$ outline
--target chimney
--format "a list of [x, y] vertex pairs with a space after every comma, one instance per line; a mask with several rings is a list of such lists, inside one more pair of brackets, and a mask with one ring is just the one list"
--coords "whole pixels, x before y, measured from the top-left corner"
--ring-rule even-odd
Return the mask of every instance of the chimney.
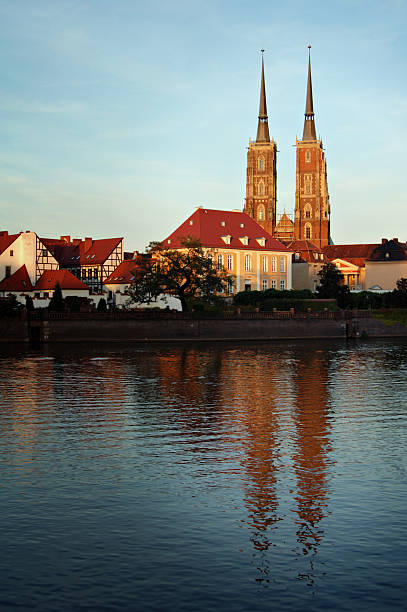
[[398, 243], [398, 241], [399, 241], [397, 237], [395, 237], [394, 239], [393, 237], [393, 242]]
[[84, 242], [84, 252], [86, 253], [92, 246], [92, 242], [93, 242], [91, 237], [85, 237]]
[[8, 236], [8, 231], [1, 231], [0, 233], [0, 237], [7, 236]]
[[75, 238], [76, 239], [72, 239], [72, 243], [75, 247], [76, 246], [82, 243], [81, 239]]
[[66, 236], [60, 236], [60, 240], [63, 241], [67, 242], [68, 244], [70, 241], [70, 236], [68, 235], [64, 235]]
[[383, 243], [381, 244], [385, 244], [389, 241], [385, 238], [382, 238], [381, 242]]

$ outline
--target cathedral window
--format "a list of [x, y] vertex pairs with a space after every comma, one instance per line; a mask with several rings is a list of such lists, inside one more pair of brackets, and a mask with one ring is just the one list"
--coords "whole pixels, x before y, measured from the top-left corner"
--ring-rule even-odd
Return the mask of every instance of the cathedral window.
[[285, 272], [286, 270], [286, 260], [285, 256], [282, 256], [280, 259], [280, 272]]
[[277, 266], [277, 260], [276, 256], [272, 256], [272, 272], [276, 272]]
[[233, 268], [233, 258], [232, 254], [228, 254], [227, 259], [227, 267], [228, 271], [231, 271]]
[[312, 238], [312, 230], [310, 222], [305, 225], [304, 232], [304, 238], [308, 240]]
[[306, 184], [305, 182], [305, 193], [306, 195], [310, 195], [311, 193], [311, 184], [307, 182]]
[[222, 254], [218, 254], [217, 261], [217, 269], [220, 270], [223, 268], [223, 258]]
[[265, 217], [265, 210], [263, 205], [260, 205], [258, 208], [258, 219], [259, 221], [263, 221]]
[[258, 168], [259, 172], [264, 172], [264, 158], [262, 157], [261, 156], [258, 160]]
[[312, 218], [311, 217], [311, 207], [308, 205], [307, 205], [304, 210], [305, 214], [305, 218], [308, 219]]
[[251, 271], [251, 255], [247, 254], [245, 257], [245, 271]]
[[261, 182], [258, 185], [258, 195], [260, 196], [264, 196], [264, 185], [263, 181], [259, 181]]
[[305, 159], [306, 163], [312, 162], [311, 161], [311, 152], [308, 150], [307, 150], [305, 155]]

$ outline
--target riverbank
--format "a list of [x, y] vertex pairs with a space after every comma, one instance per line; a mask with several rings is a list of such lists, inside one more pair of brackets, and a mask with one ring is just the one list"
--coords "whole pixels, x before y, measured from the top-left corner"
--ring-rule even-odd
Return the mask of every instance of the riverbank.
[[248, 313], [232, 318], [219, 317], [213, 318], [191, 318], [180, 315], [172, 316], [172, 313], [158, 313], [145, 316], [125, 316], [115, 313], [94, 314], [86, 313], [43, 313], [25, 318], [0, 318], [0, 342], [6, 343], [27, 342], [45, 343], [66, 342], [111, 342], [198, 341], [208, 342], [225, 341], [256, 341], [331, 338], [355, 338], [407, 337], [407, 328], [396, 321], [392, 326], [373, 317], [369, 311], [341, 311], [304, 315], [292, 312], [264, 313]]

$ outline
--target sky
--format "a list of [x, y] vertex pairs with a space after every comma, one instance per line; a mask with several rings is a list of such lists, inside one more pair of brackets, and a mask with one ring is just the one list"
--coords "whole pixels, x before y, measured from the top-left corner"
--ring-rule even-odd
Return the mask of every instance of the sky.
[[331, 210], [331, 232], [334, 243], [376, 243], [383, 237], [407, 241], [406, 189], [407, 103], [407, 0], [276, 1], [216, 0], [0, 0], [0, 229], [16, 232], [30, 230], [43, 237], [125, 237], [125, 250], [142, 250], [151, 241], [164, 239], [199, 206], [228, 210], [244, 208], [247, 145], [256, 137], [260, 82], [261, 48], [265, 49], [264, 58], [270, 132], [278, 144], [277, 173], [278, 213], [293, 213], [295, 192], [295, 141], [302, 136], [306, 89], [308, 44], [312, 45], [311, 53], [315, 120], [326, 153]]

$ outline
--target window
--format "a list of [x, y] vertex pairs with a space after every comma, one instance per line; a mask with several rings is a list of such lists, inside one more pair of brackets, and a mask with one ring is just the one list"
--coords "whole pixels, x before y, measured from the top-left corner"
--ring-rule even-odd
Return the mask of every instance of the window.
[[264, 162], [264, 158], [262, 157], [261, 156], [258, 160], [258, 168], [259, 172], [264, 172], [264, 168], [265, 166]]
[[223, 266], [223, 258], [222, 254], [218, 254], [217, 259], [217, 268], [218, 270], [222, 270]]
[[276, 281], [277, 280], [273, 279], [271, 281], [271, 287], [272, 289], [276, 289]]
[[96, 267], [93, 271], [93, 278], [97, 279], [98, 277], [98, 270]]
[[240, 223], [240, 227], [243, 228], [244, 228], [244, 223]]
[[243, 236], [245, 237], [240, 237], [239, 239], [244, 246], [247, 246], [248, 244], [249, 239], [248, 236]]
[[263, 221], [265, 217], [265, 210], [263, 205], [260, 205], [258, 208], [258, 214], [257, 216], [259, 221]]
[[5, 278], [6, 278], [10, 277], [11, 273], [11, 266], [5, 266]]
[[226, 224], [225, 221], [221, 221], [221, 224], [220, 222], [221, 226], [225, 227]]
[[282, 256], [280, 259], [280, 272], [285, 272], [286, 270], [286, 260], [285, 256]]
[[209, 259], [213, 262], [213, 253], [211, 252], [210, 251], [207, 255]]
[[268, 289], [268, 283], [267, 279], [263, 279], [262, 284], [262, 290], [265, 291]]
[[318, 259], [318, 253], [314, 252], [314, 258], [317, 259]]
[[193, 220], [190, 220], [189, 223], [190, 226], [193, 226]]
[[320, 259], [323, 260], [324, 258], [324, 254], [321, 253], [320, 255]]
[[43, 294], [43, 298], [47, 298], [45, 299], [49, 298], [49, 292], [44, 292]]
[[305, 193], [306, 195], [310, 195], [311, 193], [311, 184], [309, 183], [305, 183]]
[[262, 255], [262, 270], [263, 272], [267, 272], [268, 266], [267, 256]]
[[232, 293], [233, 291], [233, 280], [230, 278], [228, 278], [227, 283], [227, 291], [228, 293]]
[[245, 257], [245, 271], [251, 271], [251, 255], [247, 254]]
[[272, 272], [276, 272], [277, 266], [277, 260], [276, 256], [272, 256]]
[[306, 163], [312, 162], [311, 161], [311, 152], [308, 150], [307, 150], [305, 155], [305, 159]]
[[226, 243], [224, 244], [230, 244], [231, 242], [231, 236], [229, 235], [225, 235], [227, 236], [221, 236], [222, 240]]
[[304, 215], [306, 219], [310, 219], [312, 216], [312, 209], [310, 204], [306, 204], [306, 205], [304, 208]]
[[250, 279], [245, 279], [244, 288], [245, 291], [251, 291], [251, 283]]
[[280, 280], [280, 290], [285, 290], [285, 280]]
[[10, 250], [10, 256], [12, 257], [14, 255], [14, 251], [12, 250]]
[[304, 232], [304, 236], [307, 240], [312, 238], [311, 224], [310, 223], [306, 223], [305, 225]]
[[168, 239], [167, 243], [168, 241], [168, 244], [171, 244], [171, 239]]
[[47, 251], [46, 249], [42, 249], [41, 251], [41, 255], [44, 257], [48, 256], [47, 255]]
[[258, 183], [258, 194], [259, 196], [263, 196], [264, 194], [264, 185], [263, 181], [260, 181], [259, 185]]
[[227, 257], [227, 267], [228, 271], [231, 271], [233, 268], [233, 258], [232, 254], [228, 254]]
[[295, 259], [298, 260], [300, 259], [300, 254], [301, 253], [297, 252], [295, 254]]

